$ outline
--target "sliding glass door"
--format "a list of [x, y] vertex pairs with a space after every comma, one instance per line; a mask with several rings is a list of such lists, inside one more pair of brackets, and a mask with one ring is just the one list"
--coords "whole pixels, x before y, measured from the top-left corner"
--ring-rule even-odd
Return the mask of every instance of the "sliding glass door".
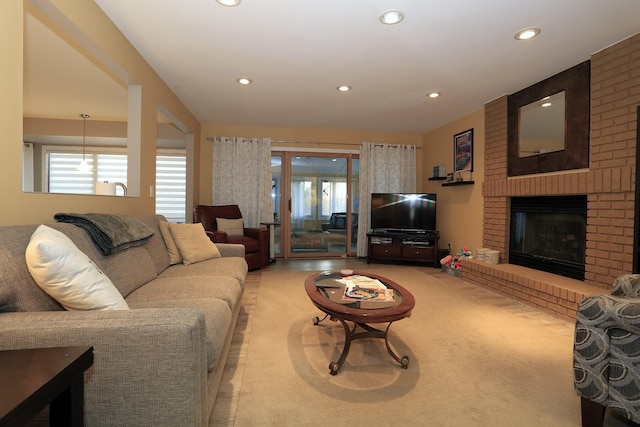
[[276, 256], [293, 257], [327, 257], [355, 255], [357, 234], [357, 191], [358, 161], [350, 154], [300, 153], [274, 153], [272, 157], [272, 171], [274, 183], [274, 191], [272, 195], [276, 209], [275, 216], [281, 219], [277, 225], [279, 232], [274, 240], [277, 245]]

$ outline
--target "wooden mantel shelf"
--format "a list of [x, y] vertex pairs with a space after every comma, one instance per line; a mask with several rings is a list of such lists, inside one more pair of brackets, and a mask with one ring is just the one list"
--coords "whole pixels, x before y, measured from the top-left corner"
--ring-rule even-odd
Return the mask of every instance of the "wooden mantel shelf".
[[473, 185], [475, 181], [456, 181], [452, 182], [442, 183], [442, 186], [450, 186], [469, 185]]

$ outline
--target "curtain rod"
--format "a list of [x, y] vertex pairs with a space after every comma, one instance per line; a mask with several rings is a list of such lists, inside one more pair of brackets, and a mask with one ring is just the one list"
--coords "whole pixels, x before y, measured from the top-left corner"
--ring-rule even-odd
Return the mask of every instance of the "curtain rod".
[[[295, 143], [312, 144], [333, 145], [337, 145], [356, 146], [361, 147], [362, 143], [333, 142], [323, 141], [308, 141], [286, 140], [272, 140], [272, 143]], [[396, 147], [404, 144], [393, 144], [373, 143], [374, 146], [382, 146], [387, 145], [391, 147]], [[410, 145], [417, 149], [421, 148], [413, 145]]]
[[[353, 146], [360, 147], [361, 143], [336, 142], [322, 141], [310, 141], [288, 140], [271, 140], [272, 143], [284, 143], [293, 144], [297, 143], [306, 144], [330, 145], [334, 145]], [[387, 145], [391, 147], [397, 147], [404, 144], [390, 144], [374, 143], [373, 146], [382, 146]], [[207, 141], [214, 141], [216, 137], [206, 137]], [[409, 145], [417, 149], [421, 149], [421, 147], [413, 145]]]

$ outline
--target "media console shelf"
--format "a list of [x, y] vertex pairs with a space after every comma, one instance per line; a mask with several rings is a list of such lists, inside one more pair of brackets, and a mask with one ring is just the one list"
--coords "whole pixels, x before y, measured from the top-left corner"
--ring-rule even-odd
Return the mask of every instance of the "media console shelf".
[[375, 260], [393, 260], [432, 263], [434, 267], [438, 267], [438, 245], [439, 235], [435, 234], [395, 233], [383, 233], [374, 232], [367, 234], [368, 242], [367, 264]]

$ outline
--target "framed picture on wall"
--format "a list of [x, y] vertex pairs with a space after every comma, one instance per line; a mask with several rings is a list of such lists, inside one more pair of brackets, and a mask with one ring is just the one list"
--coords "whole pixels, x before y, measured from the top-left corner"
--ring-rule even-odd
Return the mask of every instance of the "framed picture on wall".
[[473, 172], [473, 128], [454, 135], [454, 173], [465, 171]]

